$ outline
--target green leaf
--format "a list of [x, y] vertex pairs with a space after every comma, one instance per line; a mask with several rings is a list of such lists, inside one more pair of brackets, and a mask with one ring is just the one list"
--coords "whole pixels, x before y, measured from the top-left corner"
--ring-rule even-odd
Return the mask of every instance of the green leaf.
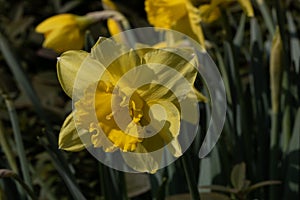
[[247, 16], [243, 13], [241, 17], [237, 32], [234, 38], [233, 42], [236, 46], [241, 47], [244, 37], [245, 27], [246, 17]]
[[200, 173], [198, 183], [198, 185], [202, 186], [207, 185], [211, 185], [214, 178], [221, 173], [221, 163], [219, 155], [217, 148], [214, 148], [209, 156], [206, 157], [201, 160], [200, 165]]
[[18, 82], [20, 86], [25, 92], [31, 101], [39, 116], [45, 121], [46, 125], [49, 130], [52, 130], [52, 127], [47, 119], [48, 119], [46, 114], [36, 93], [28, 79], [22, 67], [20, 60], [17, 58], [8, 42], [4, 36], [0, 33], [0, 49], [5, 59], [16, 80], [18, 80]]
[[287, 105], [284, 109], [282, 124], [281, 144], [281, 150], [284, 155], [287, 151], [287, 150], [291, 135], [291, 115], [290, 110], [291, 110], [289, 105]]
[[49, 154], [51, 158], [53, 164], [60, 175], [64, 181], [66, 185], [74, 200], [84, 200], [86, 199], [80, 190], [72, 175], [70, 174], [69, 170], [65, 170], [67, 169], [62, 165], [61, 161], [57, 159], [57, 157], [56, 152], [55, 152], [47, 145], [46, 141], [42, 138], [40, 138], [39, 142], [45, 147]]
[[273, 36], [275, 32], [275, 29], [273, 21], [271, 16], [270, 11], [266, 4], [264, 0], [256, 0], [256, 1], [258, 5], [258, 7], [262, 15], [269, 32], [271, 36]]
[[284, 191], [284, 198], [282, 199], [297, 199], [299, 196], [299, 191], [300, 169], [300, 122], [300, 108], [298, 108], [298, 109], [294, 124], [293, 131], [290, 141], [287, 154], [286, 163], [285, 162], [286, 169], [286, 173], [284, 185], [285, 186]]
[[231, 182], [234, 188], [238, 190], [241, 190], [243, 187], [245, 183], [246, 177], [246, 167], [245, 163], [241, 163], [234, 166], [232, 171], [231, 174]]
[[290, 39], [291, 57], [291, 59], [294, 63], [296, 72], [299, 73], [300, 71], [300, 57], [299, 59], [300, 51], [300, 45], [299, 38], [297, 34], [297, 29], [293, 20], [292, 16], [290, 12], [287, 12], [287, 19], [289, 32], [291, 36]]
[[166, 189], [168, 181], [168, 178], [166, 177], [162, 177], [162, 183], [159, 187], [157, 192], [156, 197], [155, 199], [158, 200], [164, 200], [166, 195], [165, 192], [166, 194]]

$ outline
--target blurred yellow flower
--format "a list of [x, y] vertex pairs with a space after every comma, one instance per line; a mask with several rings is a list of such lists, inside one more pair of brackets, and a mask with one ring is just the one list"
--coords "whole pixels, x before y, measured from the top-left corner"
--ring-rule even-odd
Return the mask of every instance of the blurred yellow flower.
[[155, 27], [157, 27], [176, 30], [185, 34], [199, 42], [205, 48], [204, 40], [204, 36], [200, 22], [211, 23], [218, 19], [222, 15], [218, 7], [222, 5], [234, 2], [238, 2], [241, 6], [245, 13], [250, 17], [254, 16], [254, 12], [250, 0], [211, 0], [209, 4], [205, 4], [197, 8], [193, 5], [191, 0], [145, 0], [145, 9], [149, 23]]
[[204, 36], [201, 28], [200, 21], [201, 21], [199, 13], [197, 9], [193, 6], [189, 0], [145, 0], [145, 9], [149, 23], [154, 26], [162, 28], [171, 29], [181, 32], [196, 40], [204, 47]]
[[44, 34], [45, 38], [43, 43], [43, 47], [51, 49], [59, 53], [69, 50], [78, 50], [83, 48], [84, 42], [84, 34], [87, 27], [96, 21], [90, 16], [79, 16], [72, 14], [60, 14], [52, 17], [48, 18], [39, 24], [36, 28], [36, 32]]
[[217, 20], [221, 15], [220, 9], [217, 7], [213, 9], [212, 10], [210, 4], [203, 4], [205, 5], [201, 5], [199, 8], [201, 19], [202, 22], [207, 23], [211, 23]]
[[[125, 152], [141, 153], [144, 158], [148, 156], [142, 153], [154, 152], [166, 146], [175, 158], [182, 154], [180, 145], [177, 139], [179, 134], [181, 117], [180, 106], [180, 101], [184, 101], [189, 104], [197, 104], [198, 100], [206, 101], [205, 97], [195, 89], [193, 85], [197, 75], [197, 71], [191, 62], [194, 58], [190, 51], [168, 48], [156, 49], [152, 48], [133, 50], [128, 50], [109, 39], [100, 39], [89, 53], [82, 51], [68, 51], [62, 54], [57, 63], [58, 77], [62, 87], [67, 94], [73, 98], [78, 95], [73, 92], [84, 90], [84, 94], [74, 104], [75, 113], [70, 114], [63, 125], [59, 138], [59, 148], [74, 151], [81, 150], [84, 146], [101, 147], [107, 152], [118, 150]], [[134, 159], [127, 155], [123, 158], [130, 165], [134, 165], [136, 170], [154, 172], [153, 161], [145, 159], [140, 162], [148, 162], [136, 167], [137, 163], [132, 163]], [[183, 88], [179, 77], [184, 77], [190, 88]], [[107, 61], [113, 54], [120, 55], [105, 67]], [[170, 71], [166, 70], [165, 66], [169, 66], [180, 75], [174, 76]], [[76, 135], [74, 120], [83, 141], [77, 140], [80, 136]], [[76, 75], [81, 82], [76, 87], [75, 80]], [[101, 78], [94, 72], [96, 68], [102, 74]], [[81, 67], [84, 78], [77, 74]], [[183, 59], [181, 55], [185, 55], [192, 60]], [[188, 115], [193, 116], [194, 110], [190, 110]], [[166, 84], [156, 84], [157, 80]], [[138, 85], [145, 80], [147, 84]], [[105, 48], [99, 48], [104, 43]], [[145, 167], [150, 163], [151, 167]], [[95, 117], [93, 121], [93, 112]]]
[[109, 31], [111, 35], [115, 35], [123, 31], [121, 27], [120, 26], [119, 22], [115, 21], [117, 20], [112, 19], [108, 19], [107, 22], [107, 26]]
[[[112, 36], [113, 35], [114, 35], [119, 33], [123, 31], [122, 30], [119, 23], [114, 19], [111, 18], [107, 20], [107, 24], [108, 30]], [[102, 0], [102, 4], [105, 9], [108, 10], [116, 10], [116, 11], [118, 10], [116, 5], [110, 0]]]
[[172, 1], [164, 0], [146, 0], [145, 3], [145, 9], [147, 13], [148, 19], [149, 22], [156, 27], [171, 29], [178, 21], [180, 19], [187, 15], [186, 0], [176, 0]]

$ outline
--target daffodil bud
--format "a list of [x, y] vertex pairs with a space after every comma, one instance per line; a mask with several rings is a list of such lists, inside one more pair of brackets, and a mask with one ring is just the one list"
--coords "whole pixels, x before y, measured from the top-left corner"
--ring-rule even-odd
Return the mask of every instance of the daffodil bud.
[[43, 47], [47, 48], [52, 49], [58, 53], [61, 53], [68, 50], [78, 50], [83, 48], [84, 44], [84, 36], [86, 28], [97, 20], [90, 16], [80, 16], [72, 14], [59, 14], [48, 18], [39, 24], [36, 28], [36, 32], [44, 34], [45, 38], [43, 43]]
[[237, 0], [240, 5], [245, 13], [246, 13], [248, 17], [253, 17], [254, 15], [254, 13], [252, 5], [250, 0]]
[[271, 91], [272, 109], [273, 113], [278, 113], [279, 109], [280, 100], [280, 96], [281, 82], [283, 74], [283, 68], [281, 60], [282, 58], [282, 48], [283, 48], [279, 30], [278, 27], [273, 37], [271, 53], [270, 58], [270, 81]]

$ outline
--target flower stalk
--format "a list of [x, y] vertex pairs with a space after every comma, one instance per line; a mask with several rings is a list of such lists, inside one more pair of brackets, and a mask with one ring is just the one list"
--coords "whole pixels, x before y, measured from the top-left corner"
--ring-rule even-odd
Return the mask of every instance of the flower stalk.
[[0, 178], [11, 178], [13, 179], [21, 185], [23, 189], [27, 192], [28, 196], [33, 200], [38, 200], [38, 199], [34, 193], [31, 187], [27, 184], [14, 172], [10, 170], [4, 169], [0, 169]]
[[9, 96], [1, 92], [1, 95], [3, 98], [7, 107], [8, 113], [9, 111], [9, 116], [12, 124], [13, 132], [16, 144], [20, 162], [22, 172], [25, 183], [27, 184], [30, 189], [32, 189], [32, 185], [31, 180], [29, 173], [29, 169], [28, 162], [26, 157], [25, 150], [23, 143], [19, 125], [17, 114], [13, 103]]
[[193, 200], [200, 200], [200, 196], [197, 185], [194, 174], [194, 170], [193, 170], [190, 158], [188, 154], [184, 154], [180, 159], [183, 167], [184, 169], [185, 174], [189, 189]]

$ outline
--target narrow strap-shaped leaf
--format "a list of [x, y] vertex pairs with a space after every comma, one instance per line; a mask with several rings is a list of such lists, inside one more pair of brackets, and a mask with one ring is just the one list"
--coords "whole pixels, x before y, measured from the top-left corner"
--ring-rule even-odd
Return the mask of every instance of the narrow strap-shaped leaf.
[[290, 38], [291, 55], [291, 59], [294, 63], [296, 72], [299, 74], [300, 70], [300, 56], [299, 58], [300, 52], [300, 46], [299, 37], [297, 34], [297, 29], [293, 20], [292, 15], [290, 12], [287, 12], [287, 19], [289, 31], [291, 37]]
[[19, 125], [19, 121], [17, 115], [13, 102], [9, 98], [7, 95], [2, 95], [4, 96], [5, 104], [6, 104], [9, 115], [13, 130], [14, 138], [16, 143], [16, 147], [20, 162], [23, 178], [26, 184], [31, 190], [32, 188], [32, 184], [30, 176], [29, 171], [28, 161], [26, 157], [25, 150], [23, 142]]
[[290, 139], [286, 160], [285, 162], [286, 170], [284, 182], [284, 194], [283, 199], [297, 199], [299, 196], [299, 190], [300, 168], [300, 122], [300, 108], [298, 108], [294, 124], [292, 135]]
[[243, 41], [245, 28], [246, 19], [246, 15], [243, 13], [241, 17], [237, 32], [235, 36], [233, 41], [234, 45], [239, 46], [237, 47], [241, 47]]

